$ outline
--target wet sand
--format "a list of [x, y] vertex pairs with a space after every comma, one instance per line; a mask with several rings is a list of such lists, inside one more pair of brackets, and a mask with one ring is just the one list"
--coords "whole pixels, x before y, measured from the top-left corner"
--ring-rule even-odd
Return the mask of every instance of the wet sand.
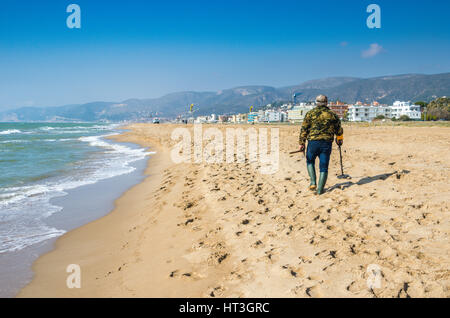
[[[191, 126], [137, 124], [119, 137], [119, 141], [134, 142], [158, 152], [149, 159], [145, 180], [129, 190], [115, 202], [115, 210], [106, 216], [72, 231], [57, 240], [55, 249], [37, 260], [33, 267], [36, 274], [32, 282], [18, 294], [22, 297], [407, 297], [449, 297], [450, 273], [449, 228], [450, 127], [345, 126], [344, 169], [352, 178], [347, 180], [337, 179], [340, 172], [338, 151], [334, 144], [326, 193], [319, 197], [309, 191], [305, 160], [301, 154], [287, 154], [298, 147], [298, 126], [262, 126], [266, 128], [280, 128], [280, 169], [273, 175], [260, 174], [258, 163], [173, 163], [169, 153], [176, 143], [169, 137], [175, 128]], [[79, 264], [81, 268], [81, 289], [69, 289], [66, 285], [68, 264]], [[381, 274], [380, 285], [371, 289], [366, 284], [371, 275], [370, 268], [380, 268]], [[220, 129], [234, 126], [215, 125]]]

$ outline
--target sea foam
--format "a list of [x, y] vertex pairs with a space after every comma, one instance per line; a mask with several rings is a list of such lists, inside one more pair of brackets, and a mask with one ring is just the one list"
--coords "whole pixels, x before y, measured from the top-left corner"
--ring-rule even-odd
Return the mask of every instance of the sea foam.
[[21, 133], [21, 131], [16, 129], [12, 129], [8, 130], [0, 131], [0, 135], [5, 135], [14, 134]]
[[[53, 198], [66, 195], [67, 191], [84, 185], [93, 184], [99, 181], [132, 172], [137, 169], [130, 164], [143, 159], [148, 155], [153, 153], [141, 148], [130, 147], [124, 144], [117, 144], [104, 138], [115, 134], [106, 134], [99, 136], [88, 136], [79, 138], [78, 140], [98, 149], [92, 156], [83, 161], [77, 163], [72, 170], [65, 174], [60, 176], [42, 180], [34, 184], [12, 187], [0, 188], [0, 253], [19, 250], [31, 245], [62, 235], [65, 231], [50, 227], [45, 224], [45, 218], [62, 210], [59, 206], [52, 205], [49, 201]], [[99, 125], [99, 130], [105, 129]]]

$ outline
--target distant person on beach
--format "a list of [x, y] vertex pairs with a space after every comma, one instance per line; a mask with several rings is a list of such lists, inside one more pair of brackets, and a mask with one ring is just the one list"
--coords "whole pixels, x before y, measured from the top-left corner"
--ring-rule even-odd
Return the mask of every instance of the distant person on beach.
[[[332, 142], [336, 134], [336, 142], [340, 147], [343, 143], [343, 131], [339, 117], [327, 107], [328, 103], [327, 97], [323, 95], [319, 95], [316, 99], [316, 107], [308, 112], [305, 116], [301, 129], [299, 139], [300, 151], [304, 153], [306, 140], [308, 140], [308, 144], [306, 153], [307, 169], [310, 179], [310, 190], [315, 192], [319, 195], [323, 193], [327, 179], [329, 162], [332, 149]], [[316, 182], [315, 159], [319, 156], [320, 164], [320, 175], [318, 185]]]

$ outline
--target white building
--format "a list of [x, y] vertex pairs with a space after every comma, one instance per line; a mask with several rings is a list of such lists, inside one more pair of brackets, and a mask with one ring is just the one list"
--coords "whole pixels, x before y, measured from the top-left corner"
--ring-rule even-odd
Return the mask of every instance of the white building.
[[382, 115], [387, 118], [391, 118], [391, 108], [388, 106], [374, 106], [354, 105], [350, 105], [348, 108], [348, 120], [356, 122], [367, 121], [371, 121], [378, 116]]
[[377, 106], [357, 105], [353, 105], [349, 106], [348, 111], [348, 120], [357, 122], [366, 121], [373, 121], [376, 117], [381, 115], [385, 117], [390, 119], [394, 118], [398, 119], [400, 116], [405, 115], [414, 120], [421, 120], [421, 113], [420, 106], [416, 105], [411, 105], [411, 102], [403, 102], [397, 101], [391, 106]]
[[410, 102], [403, 102], [397, 101], [390, 107], [392, 108], [391, 115], [392, 113], [392, 118], [394, 117], [398, 119], [399, 118], [403, 115], [405, 115], [414, 120], [420, 120], [421, 118], [421, 107], [418, 105], [413, 105], [412, 106]]
[[218, 118], [216, 114], [211, 114], [208, 119], [208, 122], [212, 123], [216, 123], [218, 120]]
[[208, 117], [206, 116], [199, 116], [195, 119], [195, 123], [206, 123], [208, 121]]
[[295, 106], [290, 110], [288, 110], [288, 119], [291, 123], [295, 123], [302, 122], [307, 112], [311, 110], [316, 106], [314, 105], [310, 105], [305, 103], [301, 103], [300, 105]]
[[258, 111], [257, 120], [254, 120], [258, 122], [263, 122], [267, 121], [266, 116], [266, 114], [264, 110], [260, 110]]
[[265, 121], [270, 122], [281, 122], [282, 120], [282, 113], [278, 111], [277, 111], [270, 110], [265, 112]]

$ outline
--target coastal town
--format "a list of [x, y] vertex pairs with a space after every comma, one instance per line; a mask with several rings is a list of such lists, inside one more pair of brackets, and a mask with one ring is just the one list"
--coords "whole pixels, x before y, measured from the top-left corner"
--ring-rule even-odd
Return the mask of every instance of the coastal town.
[[[149, 0], [145, 1], [26, 1], [2, 0], [0, 16], [0, 134], [0, 297], [16, 314], [24, 307], [32, 312], [63, 314], [50, 300], [63, 304], [73, 314], [93, 314], [97, 308], [103, 317], [109, 309], [116, 315], [186, 315], [209, 318], [240, 314], [263, 314], [265, 318], [308, 314], [337, 315], [366, 314], [355, 306], [366, 298], [384, 298], [416, 313], [412, 298], [450, 299], [450, 1], [401, 0], [351, 1], [264, 0], [260, 1]], [[379, 300], [367, 300], [366, 312], [387, 314]], [[337, 304], [348, 297], [351, 306]]]
[[[187, 115], [178, 117], [174, 122], [199, 123], [246, 123], [250, 124], [261, 123], [289, 123], [293, 124], [302, 122], [307, 112], [311, 110], [315, 107], [315, 102], [305, 102], [299, 103], [287, 102], [277, 106], [272, 104], [268, 104], [253, 112], [253, 106], [250, 106], [248, 113], [243, 113], [227, 115], [223, 114], [219, 115], [215, 114], [198, 116], [194, 116], [194, 112], [190, 111]], [[425, 109], [421, 105], [417, 105], [408, 101], [396, 101], [391, 105], [381, 104], [375, 101], [369, 104], [360, 102], [349, 104], [338, 101], [334, 101], [329, 103], [328, 107], [339, 116], [340, 120], [354, 122], [370, 122], [374, 120], [419, 120], [423, 119]]]

